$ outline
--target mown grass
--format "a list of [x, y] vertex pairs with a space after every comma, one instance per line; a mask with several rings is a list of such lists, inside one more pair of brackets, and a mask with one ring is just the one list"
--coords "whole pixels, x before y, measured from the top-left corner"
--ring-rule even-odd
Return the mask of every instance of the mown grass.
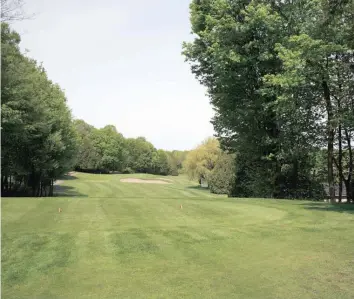
[[[347, 206], [333, 206], [323, 203], [253, 199], [229, 199], [223, 196], [214, 196], [192, 184], [184, 177], [170, 177], [174, 182], [168, 185], [120, 183], [120, 177], [152, 178], [148, 175], [104, 175], [77, 174], [73, 177], [67, 178], [58, 189], [60, 196], [53, 198], [2, 198], [2, 298], [225, 298], [354, 298], [354, 229], [354, 210]], [[63, 211], [58, 214], [59, 206]]]

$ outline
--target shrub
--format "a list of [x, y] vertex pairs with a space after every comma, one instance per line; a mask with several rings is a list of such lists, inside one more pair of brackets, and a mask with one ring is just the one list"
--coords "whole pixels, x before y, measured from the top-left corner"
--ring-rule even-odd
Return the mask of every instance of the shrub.
[[125, 174], [133, 174], [134, 172], [135, 171], [131, 168], [129, 167], [125, 167], [127, 168], [123, 169], [122, 173]]
[[208, 182], [211, 193], [220, 194], [229, 194], [234, 180], [235, 172], [235, 159], [234, 155], [226, 154], [225, 153], [220, 155], [213, 170], [211, 172], [208, 177]]

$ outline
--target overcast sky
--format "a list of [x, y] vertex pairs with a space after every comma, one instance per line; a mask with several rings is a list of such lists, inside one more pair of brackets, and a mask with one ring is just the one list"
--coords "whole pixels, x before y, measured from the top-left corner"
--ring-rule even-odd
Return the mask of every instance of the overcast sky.
[[133, 1], [119, 0], [60, 0], [28, 0], [25, 9], [28, 13], [35, 13], [36, 17], [32, 20], [13, 23], [14, 29], [20, 33], [22, 40], [21, 47], [30, 51], [28, 55], [43, 63], [50, 79], [59, 84], [65, 90], [69, 105], [72, 110], [74, 117], [82, 119], [96, 127], [102, 127], [107, 124], [112, 124], [126, 137], [144, 136], [158, 148], [167, 149], [190, 149], [207, 137], [213, 135], [213, 128], [210, 123], [213, 113], [204, 89], [191, 73], [189, 66], [181, 54], [182, 41], [191, 40], [189, 17], [189, 0], [137, 0]]

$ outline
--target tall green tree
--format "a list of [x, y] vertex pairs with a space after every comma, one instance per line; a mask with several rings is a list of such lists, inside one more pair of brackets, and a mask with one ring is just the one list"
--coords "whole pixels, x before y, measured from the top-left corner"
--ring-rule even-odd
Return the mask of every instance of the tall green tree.
[[[332, 201], [334, 201], [334, 185], [335, 177], [334, 164], [338, 165], [341, 180], [348, 184], [348, 193], [351, 198], [352, 163], [343, 164], [347, 159], [342, 155], [352, 156], [351, 140], [352, 136], [351, 124], [352, 104], [353, 26], [353, 1], [341, 1], [335, 5], [330, 1], [262, 1], [232, 0], [202, 1], [194, 0], [191, 5], [191, 16], [192, 30], [196, 37], [193, 42], [184, 44], [184, 55], [192, 66], [192, 71], [207, 88], [216, 113], [212, 122], [224, 149], [237, 153], [234, 196], [304, 197], [303, 185], [309, 186], [305, 193], [310, 196], [313, 177], [311, 173], [314, 166], [314, 153], [323, 147], [325, 141], [327, 149], [327, 180]], [[335, 156], [336, 140], [338, 145], [338, 160]]]
[[170, 174], [170, 167], [167, 154], [166, 153], [166, 152], [160, 149], [155, 152], [155, 158], [153, 161], [154, 168], [153, 172], [157, 174], [166, 175]]
[[82, 120], [75, 120], [74, 125], [77, 132], [78, 137], [78, 141], [77, 160], [75, 167], [77, 170], [84, 169], [96, 169], [99, 167], [100, 161], [102, 158], [98, 150], [95, 146], [94, 139], [94, 133], [97, 129]]
[[[276, 49], [283, 64], [283, 70], [276, 75], [269, 75], [267, 78], [272, 85], [278, 87], [278, 98], [287, 103], [304, 100], [298, 107], [305, 108], [317, 116], [317, 124], [322, 124], [326, 131], [317, 130], [317, 134], [326, 141], [327, 151], [327, 179], [331, 201], [335, 202], [334, 186], [335, 182], [335, 165], [339, 173], [339, 199], [341, 199], [341, 187], [343, 180], [347, 186], [348, 202], [352, 197], [352, 160], [349, 164], [346, 178], [344, 174], [343, 155], [347, 152], [350, 157], [353, 150], [351, 144], [352, 134], [352, 125], [347, 116], [353, 114], [352, 102], [353, 88], [353, 73], [351, 67], [353, 60], [352, 38], [350, 33], [353, 27], [353, 1], [344, 1], [334, 7], [330, 1], [307, 1], [306, 10], [302, 10], [300, 15], [306, 16], [298, 30], [292, 34], [283, 38], [282, 42], [276, 45]], [[338, 158], [335, 157], [336, 145], [338, 149]]]
[[[272, 5], [249, 1], [193, 1], [191, 5], [191, 16], [192, 30], [197, 36], [193, 42], [184, 44], [184, 54], [192, 66], [192, 70], [202, 84], [207, 86], [211, 102], [216, 112], [212, 123], [223, 148], [239, 154], [237, 164], [240, 172], [247, 172], [248, 182], [256, 181], [267, 188], [266, 192], [275, 196], [278, 190], [275, 186], [281, 170], [281, 166], [278, 160], [280, 127], [273, 106], [276, 99], [274, 95], [262, 93], [263, 81], [263, 76], [270, 73], [275, 73], [281, 68], [281, 63], [274, 50], [274, 45], [279, 38], [279, 33], [282, 29], [281, 17], [273, 11]], [[261, 169], [263, 174], [256, 178], [254, 174], [258, 173]], [[258, 188], [250, 187], [252, 191]]]
[[125, 158], [124, 153], [125, 141], [123, 135], [117, 132], [116, 127], [109, 125], [99, 130], [95, 130], [93, 138], [95, 146], [101, 159], [98, 165], [97, 164], [98, 168], [107, 169], [111, 171], [122, 171], [125, 165]]
[[1, 105], [2, 163], [2, 194], [9, 194], [20, 191], [25, 193], [30, 192], [33, 196], [53, 195], [53, 182], [64, 173], [69, 170], [74, 162], [76, 147], [76, 135], [72, 123], [71, 113], [66, 104], [65, 95], [59, 86], [49, 80], [43, 67], [33, 60], [22, 54], [19, 48], [20, 36], [15, 32], [11, 30], [8, 24], [2, 22], [1, 27], [2, 45], [1, 66], [2, 70], [1, 87], [1, 95], [2, 101]]
[[129, 162], [128, 166], [133, 169], [137, 172], [147, 173], [152, 172], [153, 166], [153, 154], [156, 150], [153, 145], [149, 142], [143, 137], [139, 137], [135, 139], [131, 138], [127, 140], [127, 147], [129, 154]]

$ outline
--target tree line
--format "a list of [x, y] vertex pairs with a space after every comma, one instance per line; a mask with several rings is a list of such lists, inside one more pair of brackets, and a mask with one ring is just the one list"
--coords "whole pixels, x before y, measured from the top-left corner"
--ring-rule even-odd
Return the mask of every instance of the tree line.
[[3, 196], [20, 195], [43, 196], [52, 196], [55, 181], [69, 171], [74, 169], [82, 171], [106, 173], [115, 172], [129, 173], [138, 172], [165, 175], [178, 175], [182, 170], [182, 164], [187, 152], [183, 151], [170, 151], [158, 150], [143, 137], [135, 138], [125, 138], [118, 132], [114, 126], [108, 125], [101, 129], [97, 129], [81, 120], [73, 120], [65, 95], [60, 86], [54, 83], [49, 79], [43, 66], [20, 51], [19, 45], [21, 40], [19, 34], [12, 30], [7, 23], [1, 22], [1, 29], [1, 140], [1, 192]]
[[164, 175], [178, 175], [182, 170], [182, 164], [187, 152], [188, 151], [166, 151], [156, 148], [143, 137], [133, 138], [125, 138], [122, 134], [118, 132], [114, 126], [108, 125], [103, 128], [98, 129], [88, 124], [82, 120], [75, 120], [74, 123], [78, 137], [78, 149], [77, 160], [74, 167], [76, 170], [89, 172], [100, 173], [118, 172], [123, 173], [146, 173]]
[[76, 133], [72, 121], [71, 113], [67, 106], [65, 94], [58, 85], [50, 81], [43, 66], [25, 55], [19, 50], [20, 37], [17, 33], [11, 30], [8, 24], [1, 22], [1, 29], [1, 129], [1, 191], [3, 196], [17, 193], [30, 194], [34, 196], [40, 196], [53, 195], [53, 186], [54, 180], [70, 169], [74, 162], [76, 150]]
[[329, 1], [295, 0], [276, 1], [262, 0], [193, 0], [190, 6], [190, 19], [195, 39], [183, 45], [183, 53], [199, 81], [206, 87], [215, 112], [212, 122], [223, 151], [234, 155], [233, 182], [226, 192], [231, 196], [289, 198], [313, 198], [322, 196], [324, 177], [329, 190], [330, 200], [335, 202], [334, 185], [339, 184], [339, 202], [345, 185], [348, 202], [354, 199], [353, 159], [354, 117], [354, 0]]

